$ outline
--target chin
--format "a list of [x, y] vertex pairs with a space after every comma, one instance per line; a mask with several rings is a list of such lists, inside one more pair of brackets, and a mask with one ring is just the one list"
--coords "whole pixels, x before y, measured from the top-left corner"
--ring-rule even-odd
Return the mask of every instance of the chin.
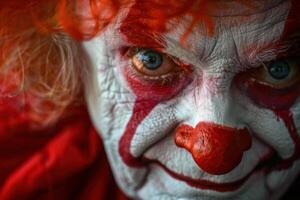
[[[293, 181], [297, 174], [294, 167], [283, 172], [278, 172], [274, 173], [272, 178], [268, 177], [271, 174], [266, 174], [264, 170], [260, 170], [250, 176], [240, 185], [229, 185], [219, 186], [216, 192], [216, 186], [212, 185], [210, 189], [209, 186], [205, 189], [200, 189], [201, 186], [192, 186], [185, 180], [179, 179], [162, 167], [157, 164], [151, 164], [145, 181], [143, 184], [136, 192], [135, 198], [147, 200], [172, 200], [174, 199], [191, 200], [201, 199], [206, 200], [222, 199], [235, 200], [275, 200], [281, 198]], [[269, 187], [277, 187], [276, 192]], [[271, 179], [273, 179], [273, 183], [268, 183]], [[300, 161], [297, 164], [299, 169]], [[231, 192], [227, 187], [232, 188]]]
[[115, 176], [119, 185], [127, 195], [132, 197], [133, 199], [152, 200], [171, 200], [175, 199], [188, 200], [194, 200], [198, 199], [209, 200], [221, 199], [228, 200], [276, 200], [282, 197], [299, 174], [300, 165], [300, 161], [296, 161], [289, 168], [278, 170], [275, 165], [269, 167], [267, 164], [272, 163], [271, 161], [260, 164], [256, 167], [251, 172], [235, 181], [231, 181], [219, 177], [228, 177], [227, 175], [221, 176], [216, 176], [208, 181], [203, 179], [197, 179], [186, 176], [174, 171], [158, 161], [144, 158], [145, 163], [147, 163], [144, 168], [131, 170], [131, 179], [136, 181], [134, 185], [131, 185], [123, 178], [129, 175], [122, 174], [118, 171], [115, 171]]

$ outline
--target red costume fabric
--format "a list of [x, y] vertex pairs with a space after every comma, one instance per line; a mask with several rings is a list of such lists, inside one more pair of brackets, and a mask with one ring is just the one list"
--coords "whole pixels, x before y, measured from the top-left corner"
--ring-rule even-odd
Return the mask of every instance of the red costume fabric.
[[72, 115], [61, 120], [52, 127], [44, 128], [40, 128], [30, 125], [29, 118], [26, 114], [26, 109], [19, 109], [23, 106], [19, 99], [15, 98], [0, 98], [0, 105], [0, 200], [101, 200], [105, 199], [126, 200], [125, 196], [121, 193], [115, 183], [110, 170], [101, 140], [91, 124], [85, 108], [79, 107], [72, 110]]
[[[102, 143], [98, 135], [92, 125], [85, 107], [77, 107], [69, 110], [69, 116], [62, 119], [56, 124], [47, 128], [40, 128], [37, 126], [33, 126], [23, 104], [19, 97], [13, 98], [0, 98], [0, 200], [125, 200], [127, 199], [118, 188], [112, 176]], [[300, 179], [291, 187], [290, 192], [282, 199], [296, 199], [300, 183]]]

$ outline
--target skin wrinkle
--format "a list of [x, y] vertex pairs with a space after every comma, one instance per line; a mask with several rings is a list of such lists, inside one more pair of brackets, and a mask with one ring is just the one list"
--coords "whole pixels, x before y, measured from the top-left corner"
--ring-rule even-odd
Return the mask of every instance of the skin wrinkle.
[[[276, 4], [275, 4], [272, 6], [268, 8], [264, 9], [259, 12], [252, 13], [248, 14], [238, 15], [231, 14], [233, 15], [222, 15], [222, 17], [241, 17], [239, 16], [246, 17], [244, 16], [248, 17], [252, 17], [251, 16], [264, 13], [274, 9], [274, 8], [278, 7], [286, 1], [287, 0], [282, 0], [280, 1]], [[219, 17], [221, 16], [208, 14], [208, 16], [213, 17]]]
[[[237, 88], [231, 83], [234, 75], [249, 68], [249, 66], [241, 66], [246, 58], [241, 58], [241, 51], [259, 37], [259, 44], [272, 43], [278, 39], [284, 24], [274, 22], [288, 11], [283, 10], [281, 14], [277, 12], [271, 28], [265, 25], [271, 20], [260, 15], [251, 19], [249, 23], [227, 30], [225, 35], [223, 30], [214, 38], [207, 38], [201, 34], [201, 29], [192, 33], [187, 41], [193, 44], [187, 48], [180, 47], [178, 43], [181, 32], [171, 33], [164, 36], [166, 44], [165, 52], [189, 62], [195, 67], [194, 80], [175, 97], [157, 105], [138, 126], [130, 146], [132, 154], [136, 156], [144, 154], [150, 159], [158, 160], [167, 167], [177, 173], [194, 178], [199, 178], [220, 183], [233, 181], [242, 178], [246, 173], [251, 171], [259, 161], [261, 152], [267, 153], [271, 145], [283, 157], [289, 156], [293, 149], [293, 144], [282, 121], [277, 121], [272, 111], [258, 107], [246, 97], [241, 95]], [[107, 54], [111, 59], [109, 66], [113, 66], [115, 72], [110, 74], [111, 78], [106, 79], [102, 70], [96, 77], [100, 79], [98, 87], [100, 95], [97, 103], [101, 102], [101, 97], [110, 91], [119, 91], [115, 88], [121, 88], [129, 93], [116, 95], [112, 94], [110, 99], [105, 100], [100, 106], [89, 103], [90, 109], [99, 110], [97, 109], [107, 110], [106, 122], [100, 126], [99, 130], [109, 130], [110, 138], [106, 142], [106, 149], [112, 157], [112, 163], [115, 175], [119, 184], [126, 193], [136, 198], [148, 199], [145, 197], [156, 196], [163, 192], [167, 195], [174, 194], [178, 197], [207, 196], [208, 200], [218, 196], [224, 199], [241, 199], [245, 198], [260, 199], [266, 197], [268, 189], [264, 183], [266, 176], [262, 173], [257, 173], [238, 191], [223, 193], [210, 190], [202, 190], [191, 187], [183, 181], [172, 178], [164, 171], [154, 164], [160, 170], [160, 175], [149, 166], [139, 169], [127, 166], [122, 160], [118, 152], [118, 142], [122, 136], [130, 117], [119, 113], [115, 108], [118, 104], [120, 110], [125, 110], [128, 114], [132, 112], [133, 104], [136, 97], [122, 74], [122, 69], [127, 67], [130, 62], [126, 62], [116, 56], [114, 51], [108, 50]], [[228, 174], [217, 176], [211, 175], [201, 171], [193, 161], [188, 152], [175, 146], [173, 141], [174, 135], [173, 127], [183, 123], [191, 125], [196, 125], [200, 121], [212, 121], [219, 124], [227, 124], [233, 127], [247, 127], [253, 130], [254, 134], [258, 134], [259, 139], [264, 138], [264, 143], [256, 139], [252, 148], [247, 152], [240, 165]], [[93, 52], [93, 45], [100, 45], [96, 41], [91, 41], [86, 44], [85, 48], [89, 49], [91, 55], [96, 56], [98, 52]], [[197, 57], [197, 51], [200, 56], [204, 49], [213, 54], [204, 55], [212, 60], [203, 62], [202, 58]], [[153, 176], [164, 185], [165, 189], [156, 188]], [[132, 100], [128, 101], [130, 105], [119, 103], [122, 96]], [[262, 185], [259, 192], [252, 196], [255, 185]], [[192, 60], [187, 56], [188, 51], [194, 53], [197, 60]], [[92, 117], [101, 122], [101, 115], [97, 112]], [[299, 115], [295, 115], [295, 123], [299, 124]], [[112, 44], [113, 47], [107, 49], [116, 49], [117, 44]], [[214, 82], [213, 78], [218, 78], [219, 82]], [[123, 40], [119, 46], [126, 44]], [[115, 84], [105, 83], [109, 80]], [[293, 174], [288, 174], [289, 180]], [[140, 179], [148, 178], [145, 182]], [[297, 112], [293, 106], [292, 111]], [[282, 9], [288, 8], [282, 5]], [[226, 28], [225, 25], [218, 28]], [[106, 87], [106, 91], [100, 90]], [[211, 81], [206, 80], [212, 77]], [[219, 90], [214, 91], [213, 87]], [[252, 25], [256, 23], [260, 25]], [[212, 82], [210, 86], [208, 82]]]
[[233, 33], [232, 35], [232, 39], [235, 52], [236, 55], [239, 55], [237, 57], [237, 61], [239, 64], [244, 63], [239, 59], [241, 56], [241, 55], [238, 50], [238, 47], [237, 42], [233, 36]]
[[[290, 138], [287, 133], [287, 129], [285, 128], [283, 123], [278, 123], [278, 122], [275, 115], [274, 117], [274, 113], [267, 109], [263, 109], [256, 106], [253, 102], [246, 98], [245, 102], [248, 106], [249, 111], [251, 112], [245, 112], [246, 116], [245, 115], [244, 119], [247, 123], [247, 126], [251, 128], [254, 134], [256, 135], [259, 133], [264, 133], [259, 135], [259, 139], [260, 139], [265, 142], [268, 146], [276, 147], [277, 152], [279, 153], [282, 158], [286, 158], [292, 155], [294, 147], [293, 143], [292, 143]], [[276, 137], [276, 132], [274, 136], [274, 130], [280, 130], [285, 133], [281, 135], [286, 136], [284, 137], [279, 140], [272, 140], [272, 138]], [[288, 141], [289, 145], [281, 145], [282, 140]], [[242, 98], [241, 101], [243, 100]], [[254, 118], [252, 117], [255, 116]], [[259, 120], [256, 119], [261, 119]]]
[[[266, 62], [268, 62], [276, 58], [277, 54], [279, 54], [283, 52], [288, 52], [288, 49], [295, 43], [293, 42], [286, 42], [282, 41], [283, 44], [277, 47], [270, 46], [269, 44], [268, 44], [256, 49], [249, 53], [248, 60], [253, 60], [252, 63], [248, 62], [252, 65], [250, 66], [255, 66], [259, 67], [261, 63]], [[267, 47], [269, 48], [266, 48]]]
[[[158, 133], [164, 133], [166, 136], [173, 131], [176, 127], [178, 123], [177, 116], [176, 118], [174, 108], [171, 103], [167, 108], [165, 107], [163, 108], [164, 110], [163, 116], [158, 115], [150, 118], [146, 118], [141, 126], [137, 129], [136, 134], [137, 137], [134, 137], [133, 140], [135, 141], [131, 147], [131, 151], [132, 153], [135, 157], [139, 157], [141, 154], [145, 152], [153, 146], [155, 146], [155, 143], [159, 140], [157, 139], [158, 135], [160, 139], [162, 137], [165, 137]], [[142, 148], [143, 144], [139, 141], [146, 141], [144, 140], [152, 141], [154, 141], [149, 143], [151, 143], [147, 149]], [[157, 130], [156, 131], [155, 127], [161, 127], [164, 129]], [[148, 133], [151, 132], [151, 134]], [[146, 131], [149, 130], [151, 131]]]
[[[253, 59], [257, 59], [257, 58], [249, 56], [249, 58], [247, 59], [240, 59], [242, 58], [241, 56], [237, 56], [235, 59], [238, 61], [240, 61], [239, 66], [241, 66], [241, 71], [243, 71], [249, 69], [251, 65], [252, 68], [260, 65], [256, 65], [262, 62], [262, 56], [259, 56], [260, 60], [256, 61]], [[212, 50], [206, 52], [211, 52], [205, 56], [200, 59], [203, 60], [208, 60], [205, 58], [211, 58], [212, 60], [215, 56], [216, 57], [220, 56], [219, 53], [211, 54], [213, 51], [217, 46], [217, 44], [222, 44], [222, 43], [226, 44], [226, 41], [222, 42], [223, 41], [219, 41], [219, 38], [216, 39], [218, 40], [214, 42], [212, 46], [212, 48], [206, 48], [206, 44], [204, 47], [204, 49], [210, 49]], [[239, 51], [236, 45], [237, 43], [235, 37], [231, 34], [228, 35], [232, 38], [235, 43], [236, 52], [242, 52], [240, 51]], [[248, 54], [250, 55], [257, 54], [259, 55], [258, 49], [260, 48], [258, 47], [256, 47], [255, 51], [251, 53]], [[270, 41], [269, 43], [261, 47], [262, 49], [266, 49], [265, 48], [264, 46], [270, 46], [269, 44], [273, 42], [275, 41]], [[240, 35], [247, 34], [245, 33], [250, 34], [251, 32], [244, 32], [239, 31], [240, 33]], [[265, 30], [266, 29], [257, 29], [252, 31], [257, 31], [257, 32]], [[177, 43], [176, 47], [172, 47], [175, 48], [182, 48], [179, 43], [178, 45]], [[246, 63], [244, 62], [248, 60], [251, 60], [251, 64], [250, 62]], [[199, 65], [194, 64], [192, 65], [196, 67]], [[174, 54], [172, 55], [178, 57], [178, 55], [174, 55]], [[271, 59], [269, 57], [267, 61]], [[223, 47], [219, 47], [218, 45], [218, 48], [222, 48]], [[209, 40], [204, 40], [205, 42]], [[240, 53], [236, 55], [241, 55]], [[246, 55], [242, 54], [244, 55], [242, 56], [248, 56]], [[187, 59], [185, 60], [189, 60], [191, 59]], [[168, 53], [170, 53], [169, 50]], [[204, 66], [202, 65], [200, 65], [200, 66]]]

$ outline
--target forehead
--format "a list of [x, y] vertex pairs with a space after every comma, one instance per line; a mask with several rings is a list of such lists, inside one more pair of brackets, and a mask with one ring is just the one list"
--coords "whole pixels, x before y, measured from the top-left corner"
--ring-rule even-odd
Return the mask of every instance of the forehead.
[[[154, 29], [146, 28], [152, 25], [149, 21], [149, 26], [144, 25], [145, 19], [137, 17], [136, 13], [132, 16], [132, 9], [124, 19], [120, 28], [122, 36], [128, 45], [140, 46], [144, 47], [155, 48], [159, 47], [165, 52], [180, 59], [196, 66], [200, 64], [209, 63], [220, 62], [220, 59], [225, 59], [231, 62], [241, 61], [246, 65], [255, 65], [255, 58], [264, 57], [262, 49], [279, 40], [283, 32], [285, 24], [291, 5], [289, 1], [259, 1], [251, 1], [255, 3], [250, 5], [238, 4], [234, 1], [225, 1], [228, 2], [233, 2], [232, 4], [226, 3], [226, 9], [220, 10], [218, 6], [214, 9], [208, 9], [210, 13], [207, 13], [207, 19], [213, 26], [213, 34], [208, 33], [208, 24], [203, 20], [199, 20], [193, 27], [189, 33], [183, 46], [181, 41], [183, 36], [189, 28], [194, 19], [189, 15], [185, 15], [176, 20], [170, 21], [166, 26], [168, 31], [160, 33], [151, 31]], [[242, 15], [241, 10], [247, 13]]]
[[284, 28], [290, 5], [288, 3], [284, 3], [266, 11], [246, 16], [224, 16], [212, 17], [214, 31], [211, 35], [207, 32], [207, 28], [201, 24], [194, 28], [187, 38], [185, 46], [182, 46], [179, 42], [185, 27], [187, 23], [186, 20], [182, 20], [181, 27], [174, 31], [166, 34], [164, 37], [165, 38], [167, 51], [170, 52], [176, 56], [189, 55], [186, 59], [195, 64], [201, 62], [207, 63], [212, 63], [220, 59], [225, 59], [233, 61], [231, 62], [239, 61], [241, 64], [250, 65], [256, 64], [254, 59], [264, 57], [264, 56], [258, 54], [263, 54], [262, 50], [267, 47], [279, 40], [281, 38]]

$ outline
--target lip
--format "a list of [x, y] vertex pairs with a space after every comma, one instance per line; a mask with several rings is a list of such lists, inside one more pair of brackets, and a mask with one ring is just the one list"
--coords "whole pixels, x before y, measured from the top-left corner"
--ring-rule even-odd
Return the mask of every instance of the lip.
[[181, 174], [179, 174], [173, 171], [160, 162], [156, 160], [142, 159], [148, 163], [146, 164], [152, 164], [157, 165], [160, 167], [173, 178], [179, 181], [181, 181], [194, 188], [205, 190], [212, 190], [218, 192], [232, 192], [236, 191], [244, 185], [251, 176], [261, 171], [265, 171], [266, 173], [270, 172], [271, 167], [274, 166], [274, 152], [272, 151], [263, 156], [262, 158], [255, 168], [242, 178], [232, 182], [220, 183], [213, 182], [208, 180], [199, 179], [195, 179]]
[[161, 163], [157, 161], [154, 163], [159, 166], [165, 171], [172, 177], [177, 180], [184, 182], [188, 185], [194, 188], [205, 190], [213, 190], [219, 192], [230, 192], [238, 190], [249, 178], [254, 172], [254, 171], [248, 174], [243, 178], [233, 182], [223, 183], [218, 183], [206, 180], [199, 179], [195, 179], [179, 174], [176, 173], [165, 166]]

